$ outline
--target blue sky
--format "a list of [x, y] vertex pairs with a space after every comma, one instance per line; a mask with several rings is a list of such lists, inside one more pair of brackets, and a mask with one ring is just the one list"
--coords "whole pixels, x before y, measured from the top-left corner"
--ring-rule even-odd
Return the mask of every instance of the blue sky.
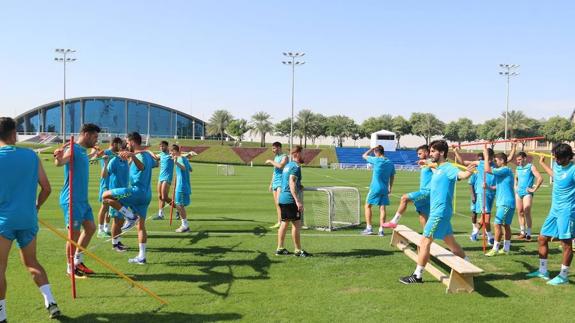
[[291, 74], [289, 68], [281, 64], [283, 51], [306, 51], [305, 65], [296, 70], [296, 110], [306, 108], [329, 115], [345, 114], [360, 122], [369, 117], [387, 113], [408, 117], [413, 112], [433, 112], [446, 122], [464, 116], [480, 122], [498, 115], [505, 109], [505, 81], [499, 74], [499, 63], [521, 64], [520, 74], [511, 84], [511, 109], [520, 109], [531, 117], [544, 118], [556, 115], [568, 116], [575, 107], [575, 18], [575, 1], [273, 1], [0, 1], [0, 114], [13, 116], [39, 105], [62, 98], [62, 66], [53, 61], [55, 47], [76, 48], [78, 61], [69, 66], [68, 96], [111, 95], [147, 100], [179, 109], [206, 120], [215, 109], [228, 109], [234, 116], [248, 119], [256, 111], [267, 111], [278, 121], [290, 115]]

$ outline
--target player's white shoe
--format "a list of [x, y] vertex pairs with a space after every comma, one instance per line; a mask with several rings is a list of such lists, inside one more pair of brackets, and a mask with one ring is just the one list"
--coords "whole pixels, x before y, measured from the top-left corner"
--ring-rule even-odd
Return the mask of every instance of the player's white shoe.
[[126, 231], [130, 229], [135, 226], [139, 218], [137, 217], [133, 218], [135, 219], [128, 219], [126, 218], [125, 222], [121, 229], [121, 231]]
[[135, 264], [142, 265], [146, 264], [146, 260], [145, 258], [135, 257], [136, 258], [131, 258], [127, 261], [130, 263]]
[[187, 226], [181, 226], [174, 231], [178, 233], [183, 233], [191, 231], [189, 230], [191, 229]]

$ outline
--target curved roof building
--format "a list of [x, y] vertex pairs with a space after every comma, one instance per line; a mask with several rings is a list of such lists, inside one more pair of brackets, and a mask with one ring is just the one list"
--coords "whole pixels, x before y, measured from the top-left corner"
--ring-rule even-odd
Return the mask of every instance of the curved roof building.
[[[80, 97], [67, 99], [63, 119], [65, 134], [78, 133], [83, 123], [93, 123], [101, 127], [103, 133], [122, 135], [135, 131], [143, 135], [158, 137], [200, 138], [205, 135], [205, 122], [192, 116], [177, 110], [157, 104], [140, 100], [118, 97], [94, 96], [96, 97]], [[62, 101], [56, 101], [32, 109], [16, 117], [18, 132], [24, 134], [51, 133], [62, 134], [61, 121], [62, 117], [61, 112]]]

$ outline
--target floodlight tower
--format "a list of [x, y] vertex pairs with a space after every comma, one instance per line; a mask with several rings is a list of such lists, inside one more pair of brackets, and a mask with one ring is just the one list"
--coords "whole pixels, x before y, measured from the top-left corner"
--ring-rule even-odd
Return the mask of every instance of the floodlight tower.
[[[520, 65], [512, 64], [499, 64], [500, 68], [504, 71], [499, 72], [500, 75], [506, 77], [507, 85], [506, 109], [505, 118], [505, 130], [504, 139], [507, 140], [508, 138], [508, 125], [509, 103], [510, 82], [510, 78], [519, 75], [519, 73], [515, 71], [519, 68]], [[507, 143], [505, 143], [505, 150], [507, 153]]]
[[302, 52], [283, 52], [283, 55], [287, 57], [292, 60], [284, 61], [281, 62], [285, 65], [288, 65], [292, 67], [292, 84], [291, 107], [291, 116], [290, 133], [289, 144], [290, 154], [293, 146], [293, 137], [294, 115], [294, 105], [295, 83], [295, 67], [306, 63], [303, 61], [297, 61], [296, 59], [303, 57], [306, 54]]
[[54, 50], [58, 56], [54, 58], [54, 61], [61, 63], [63, 63], [63, 98], [61, 108], [61, 130], [62, 142], [65, 143], [66, 139], [65, 125], [65, 121], [66, 94], [66, 64], [76, 61], [76, 58], [71, 58], [67, 56], [76, 52], [76, 50], [58, 48]]

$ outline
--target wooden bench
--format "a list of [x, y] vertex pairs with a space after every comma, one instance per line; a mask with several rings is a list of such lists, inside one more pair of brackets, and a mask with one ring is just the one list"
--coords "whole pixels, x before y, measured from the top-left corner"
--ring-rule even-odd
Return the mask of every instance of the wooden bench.
[[[457, 256], [448, 250], [433, 242], [430, 249], [430, 255], [436, 260], [448, 266], [451, 270], [449, 276], [432, 264], [431, 259], [426, 266], [425, 270], [447, 286], [446, 292], [451, 293], [466, 292], [471, 293], [474, 289], [474, 277], [483, 272], [482, 269], [463, 259]], [[404, 225], [399, 225], [394, 229], [391, 241], [391, 245], [396, 247], [405, 253], [408, 257], [417, 262], [418, 257], [417, 253], [409, 245], [414, 244], [418, 250], [423, 236]]]

